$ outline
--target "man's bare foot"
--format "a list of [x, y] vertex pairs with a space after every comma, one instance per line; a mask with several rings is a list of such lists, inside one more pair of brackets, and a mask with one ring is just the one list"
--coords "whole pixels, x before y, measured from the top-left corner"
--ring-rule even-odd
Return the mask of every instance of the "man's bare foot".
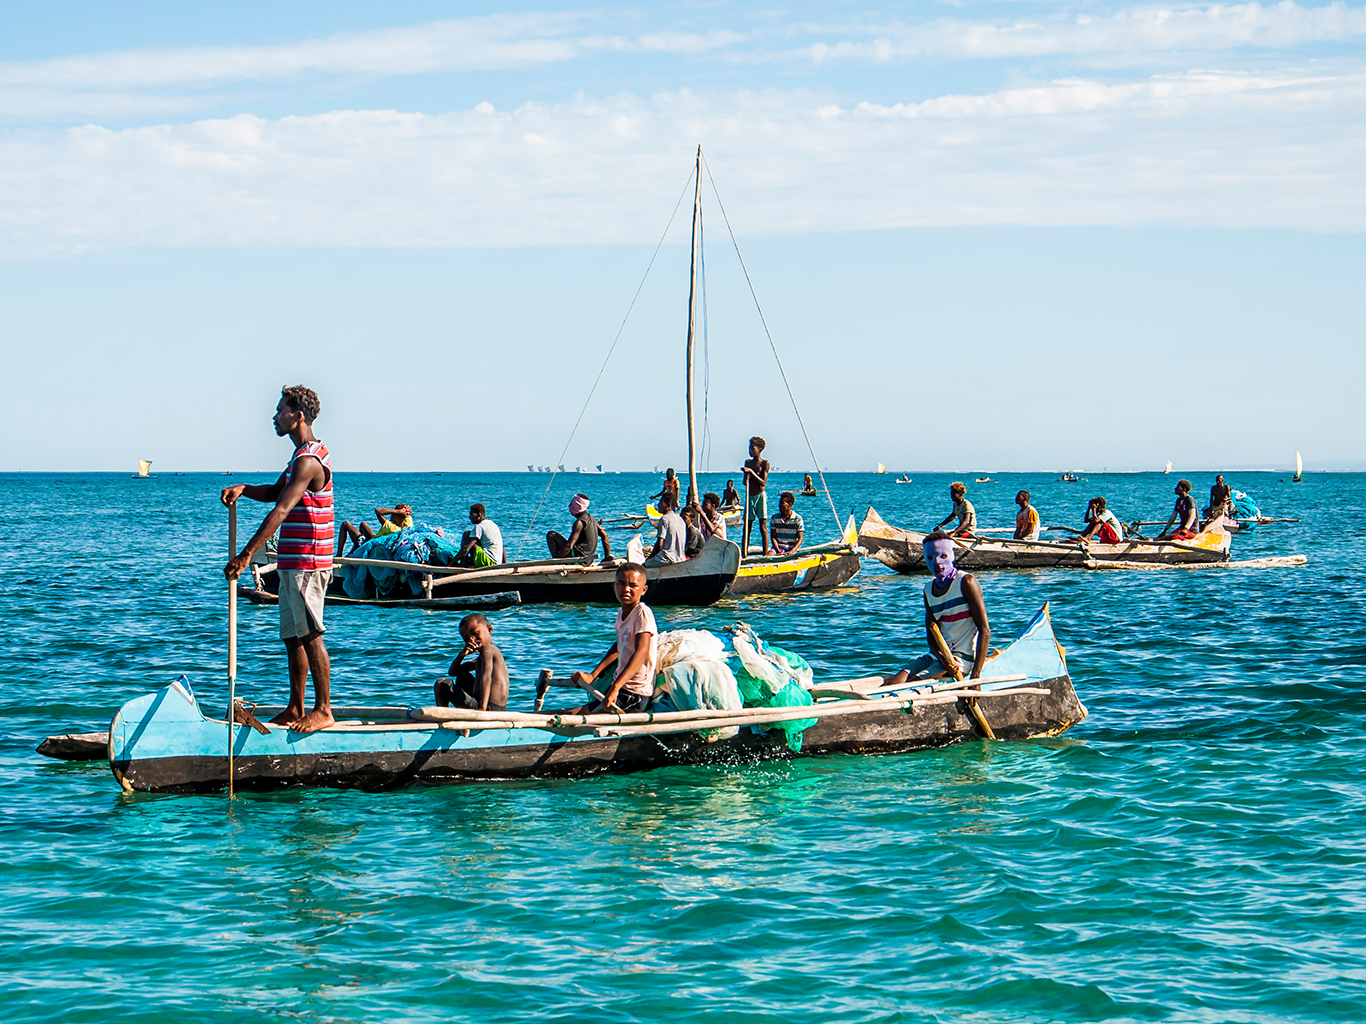
[[316, 708], [289, 724], [290, 731], [302, 733], [315, 731], [332, 726], [335, 722], [330, 710], [323, 710]]
[[288, 707], [285, 710], [270, 720], [271, 724], [284, 725], [289, 725], [302, 718], [302, 712]]

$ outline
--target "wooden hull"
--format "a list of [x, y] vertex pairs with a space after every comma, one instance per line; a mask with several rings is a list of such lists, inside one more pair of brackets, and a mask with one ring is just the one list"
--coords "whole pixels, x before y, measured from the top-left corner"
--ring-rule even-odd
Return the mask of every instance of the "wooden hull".
[[[353, 605], [430, 610], [470, 611], [479, 610], [499, 610], [521, 604], [520, 594], [516, 591], [505, 591], [479, 596], [425, 598], [404, 596], [357, 599], [346, 596], [335, 582], [325, 595], [324, 603], [329, 606]], [[262, 573], [263, 589], [239, 585], [238, 594], [249, 602], [260, 605], [278, 605], [278, 575], [274, 572]]]
[[[1216, 523], [1195, 538], [1178, 542], [1129, 540], [1115, 545], [1018, 541], [984, 537], [956, 538], [957, 555], [955, 561], [959, 567], [968, 571], [1008, 568], [1093, 568], [1097, 562], [1121, 562], [1176, 565], [1227, 561], [1232, 537]], [[874, 557], [896, 571], [909, 574], [926, 572], [922, 548], [925, 535], [886, 524], [871, 506], [859, 533], [859, 543]]]
[[[955, 695], [914, 697], [909, 687], [894, 693], [907, 699], [905, 709], [877, 706], [822, 718], [803, 733], [800, 753], [791, 752], [781, 731], [743, 727], [735, 737], [709, 743], [691, 726], [666, 726], [650, 735], [583, 726], [492, 728], [464, 732], [457, 723], [429, 721], [417, 709], [336, 709], [359, 720], [301, 736], [276, 726], [265, 736], [244, 725], [233, 727], [234, 786], [243, 790], [317, 786], [381, 789], [410, 784], [532, 778], [570, 778], [610, 772], [631, 772], [672, 765], [724, 764], [839, 754], [888, 754], [935, 748], [979, 737], [965, 700]], [[126, 703], [111, 722], [109, 756], [114, 777], [128, 791], [195, 792], [222, 790], [227, 784], [227, 722], [206, 718], [183, 677], [171, 686]], [[1013, 693], [1008, 683], [997, 696], [986, 688], [976, 700], [999, 739], [1018, 740], [1059, 734], [1087, 715], [1073, 688], [1044, 607], [1021, 638], [992, 661], [993, 672], [1015, 672], [1029, 680], [1030, 692]], [[815, 709], [833, 707], [830, 702], [817, 702]]]
[[858, 552], [850, 548], [838, 547], [799, 551], [795, 556], [778, 558], [749, 558], [743, 562], [728, 592], [731, 597], [753, 594], [826, 589], [841, 586], [857, 575], [861, 568], [861, 560]]
[[[484, 569], [461, 570], [445, 575], [434, 575], [431, 600], [413, 594], [406, 584], [399, 582], [389, 597], [368, 593], [365, 599], [347, 598], [340, 580], [334, 578], [327, 598], [338, 603], [370, 603], [422, 608], [435, 607], [439, 599], [463, 602], [481, 598], [505, 599], [509, 592], [515, 593], [521, 603], [617, 603], [613, 588], [617, 566], [625, 562], [621, 558], [584, 564], [565, 560], [555, 563], [512, 563]], [[647, 600], [651, 606], [707, 606], [723, 597], [739, 569], [740, 555], [738, 545], [713, 537], [698, 556], [681, 563], [647, 568], [648, 587]], [[279, 588], [273, 573], [261, 573], [263, 586], [267, 593]], [[409, 571], [421, 574], [425, 567], [415, 564]]]

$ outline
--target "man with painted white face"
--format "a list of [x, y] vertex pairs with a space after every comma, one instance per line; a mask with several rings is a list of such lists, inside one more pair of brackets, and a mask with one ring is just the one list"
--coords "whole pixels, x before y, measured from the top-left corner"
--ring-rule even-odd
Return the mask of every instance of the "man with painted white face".
[[931, 652], [921, 656], [902, 669], [887, 682], [897, 686], [912, 679], [925, 679], [945, 671], [951, 674], [960, 670], [974, 679], [980, 679], [989, 650], [990, 626], [980, 586], [972, 574], [959, 570], [954, 563], [955, 549], [951, 535], [935, 530], [923, 542], [925, 560], [934, 577], [924, 587], [925, 622], [926, 636], [930, 639], [932, 626], [937, 627], [952, 653], [953, 664], [946, 663], [936, 652], [938, 645], [930, 641]]

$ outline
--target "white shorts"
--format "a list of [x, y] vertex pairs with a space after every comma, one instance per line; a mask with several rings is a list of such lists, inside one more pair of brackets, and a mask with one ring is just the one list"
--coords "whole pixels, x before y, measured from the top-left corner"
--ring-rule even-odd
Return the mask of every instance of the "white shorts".
[[279, 590], [280, 634], [282, 639], [301, 638], [314, 633], [326, 633], [323, 620], [324, 594], [332, 578], [332, 569], [319, 570], [279, 570]]

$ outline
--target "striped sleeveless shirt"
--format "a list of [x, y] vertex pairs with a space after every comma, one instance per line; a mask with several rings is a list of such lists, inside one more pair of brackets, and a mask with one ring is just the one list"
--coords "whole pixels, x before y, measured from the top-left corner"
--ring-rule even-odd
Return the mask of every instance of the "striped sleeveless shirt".
[[295, 462], [302, 456], [313, 456], [321, 462], [327, 473], [327, 479], [323, 489], [316, 492], [305, 490], [298, 504], [290, 510], [279, 532], [278, 565], [281, 570], [323, 570], [332, 568], [335, 547], [332, 475], [328, 450], [320, 441], [313, 441], [299, 446], [286, 469], [285, 480], [288, 485]]
[[933, 580], [926, 583], [924, 589], [924, 598], [927, 606], [948, 645], [955, 655], [975, 656], [978, 628], [972, 617], [966, 601], [962, 594], [962, 581], [965, 574], [960, 572], [943, 595], [933, 594]]

